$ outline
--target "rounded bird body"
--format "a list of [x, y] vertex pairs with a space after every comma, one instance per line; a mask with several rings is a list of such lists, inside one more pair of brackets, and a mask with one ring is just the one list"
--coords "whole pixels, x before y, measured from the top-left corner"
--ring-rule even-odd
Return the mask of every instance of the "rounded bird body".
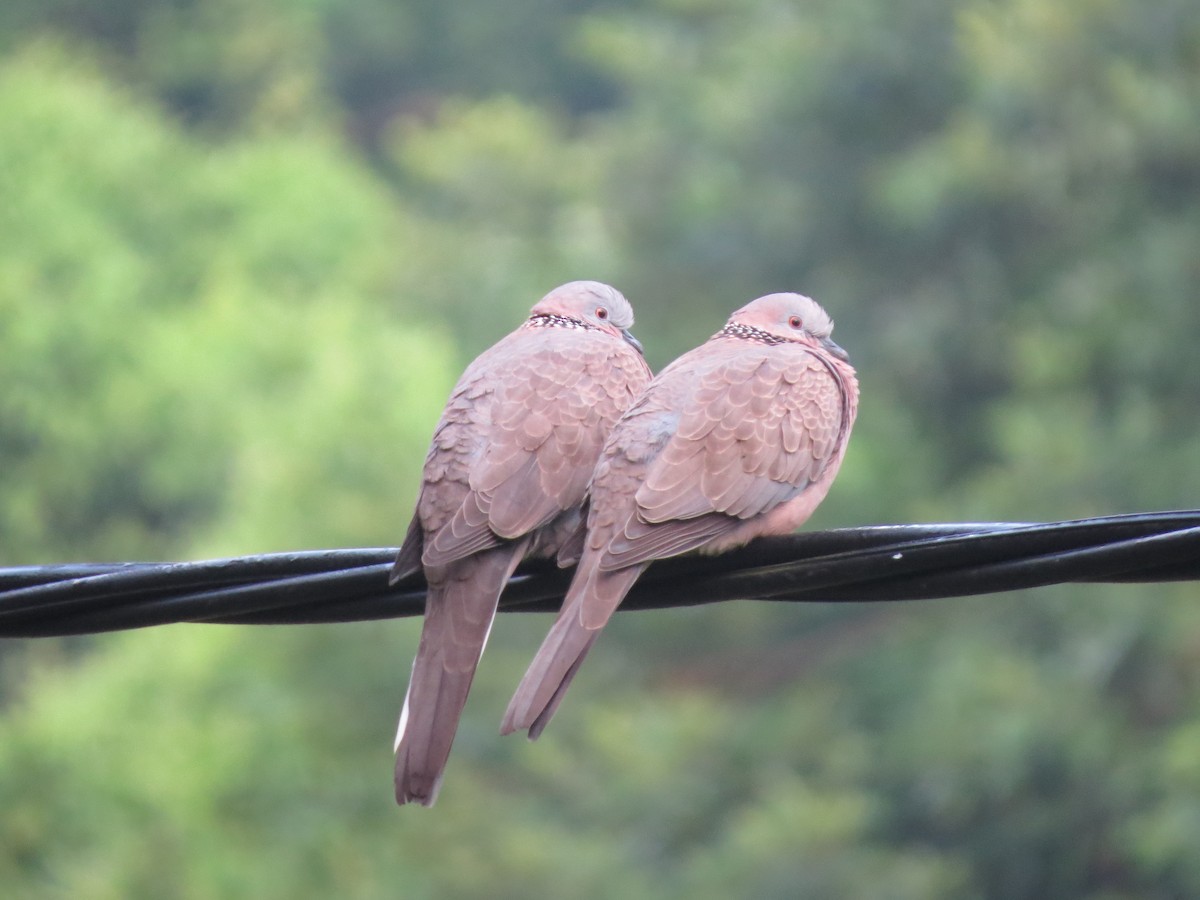
[[577, 540], [586, 488], [607, 433], [651, 377], [639, 346], [629, 333], [634, 317], [626, 299], [611, 287], [594, 282], [572, 282], [553, 291], [536, 304], [525, 324], [480, 355], [466, 370], [452, 392], [430, 443], [415, 513], [392, 572], [392, 582], [423, 569], [428, 585], [425, 620], [396, 739], [396, 801], [433, 804], [461, 713], [505, 583], [523, 557], [554, 555], [565, 542]]
[[734, 313], [721, 333], [664, 368], [618, 422], [604, 446], [591, 483], [586, 537], [579, 565], [555, 623], [513, 697], [501, 728], [505, 733], [524, 728], [535, 738], [553, 715], [566, 688], [602, 628], [646, 566], [654, 560], [692, 551], [716, 553], [745, 543], [757, 536], [790, 532], [807, 520], [826, 494], [841, 463], [857, 410], [858, 382], [844, 352], [831, 339], [832, 322], [815, 301], [797, 294], [774, 294], [758, 299]]

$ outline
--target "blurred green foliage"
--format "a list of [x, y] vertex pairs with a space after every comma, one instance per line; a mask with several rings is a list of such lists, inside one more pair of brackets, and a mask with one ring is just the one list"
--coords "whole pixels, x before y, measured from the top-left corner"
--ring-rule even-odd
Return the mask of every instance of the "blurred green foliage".
[[[827, 305], [863, 379], [862, 411], [844, 471], [812, 527], [884, 521], [1034, 519], [1197, 505], [1200, 494], [1200, 7], [1190, 0], [1047, 0], [520, 2], [205, 0], [12, 0], [0, 7], [0, 564], [202, 556], [399, 541], [430, 431], [454, 375], [554, 284], [581, 276], [613, 281], [632, 299], [655, 367], [716, 331], [730, 309], [767, 290], [802, 289]], [[1200, 896], [1200, 609], [1195, 585], [1056, 588], [1028, 594], [890, 607], [782, 608], [748, 604], [617, 617], [554, 727], [535, 745], [495, 736], [500, 711], [547, 623], [544, 617], [503, 617], [483, 665], [437, 808], [429, 812], [391, 806], [389, 742], [419, 621], [285, 629], [178, 626], [84, 641], [11, 642], [0, 649], [0, 877], [10, 897], [1031, 897], [1164, 898]]]

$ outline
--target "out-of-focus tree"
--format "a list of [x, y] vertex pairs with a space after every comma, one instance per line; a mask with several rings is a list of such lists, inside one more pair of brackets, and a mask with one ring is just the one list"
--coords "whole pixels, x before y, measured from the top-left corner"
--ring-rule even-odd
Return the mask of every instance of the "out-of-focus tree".
[[334, 112], [325, 89], [323, 42], [315, 7], [281, 0], [118, 0], [100, 5], [78, 0], [14, 0], [0, 9], [0, 52], [13, 51], [32, 36], [64, 41], [102, 59], [106, 72], [161, 103], [184, 122], [214, 133], [315, 127]]
[[402, 226], [371, 176], [337, 161], [336, 144], [275, 139], [211, 149], [195, 143], [110, 89], [97, 84], [92, 70], [45, 46], [5, 63], [0, 75], [0, 226], [0, 409], [3, 476], [0, 480], [0, 542], [6, 562], [169, 557], [201, 542], [236, 553], [266, 548], [253, 536], [274, 533], [273, 547], [370, 541], [376, 533], [381, 485], [391, 486], [397, 515], [415, 480], [428, 431], [449, 382], [448, 348], [418, 325], [400, 329], [391, 317]]

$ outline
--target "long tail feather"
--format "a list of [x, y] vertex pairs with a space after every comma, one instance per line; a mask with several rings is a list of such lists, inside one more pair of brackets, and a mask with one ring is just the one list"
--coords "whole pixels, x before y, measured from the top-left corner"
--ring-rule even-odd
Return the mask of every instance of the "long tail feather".
[[595, 562], [585, 558], [572, 582], [559, 615], [517, 688], [502, 721], [501, 734], [527, 729], [530, 739], [536, 739], [554, 715], [569, 685], [601, 630], [646, 566], [636, 566], [612, 572], [601, 572]]
[[499, 596], [524, 552], [524, 543], [487, 551], [454, 564], [443, 577], [431, 579], [422, 634], [397, 733], [395, 776], [396, 801], [401, 804], [415, 802], [429, 807], [434, 803], [465, 703], [496, 612]]

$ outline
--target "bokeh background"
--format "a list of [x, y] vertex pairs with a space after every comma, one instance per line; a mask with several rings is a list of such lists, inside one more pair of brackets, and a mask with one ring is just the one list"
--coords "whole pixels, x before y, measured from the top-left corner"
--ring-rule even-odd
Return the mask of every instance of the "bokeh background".
[[[831, 311], [863, 382], [860, 418], [841, 477], [811, 527], [908, 521], [1037, 520], [1200, 505], [1200, 11], [1194, 0], [559, 0], [106, 0], [6, 0], [0, 7], [0, 564], [191, 558], [319, 547], [395, 545], [407, 523], [426, 443], [451, 384], [468, 360], [514, 326], [549, 287], [578, 277], [612, 281], [630, 297], [655, 368], [717, 330], [730, 310], [769, 290], [810, 292]], [[788, 607], [748, 604], [617, 616], [548, 733], [536, 744], [497, 735], [499, 716], [550, 617], [501, 616], [473, 692], [438, 805], [431, 811], [392, 805], [390, 744], [420, 621], [286, 628], [175, 626], [96, 638], [0, 644], [0, 883], [9, 898], [609, 897], [1176, 898], [1200, 896], [1200, 587], [1074, 587], [929, 604]]]

